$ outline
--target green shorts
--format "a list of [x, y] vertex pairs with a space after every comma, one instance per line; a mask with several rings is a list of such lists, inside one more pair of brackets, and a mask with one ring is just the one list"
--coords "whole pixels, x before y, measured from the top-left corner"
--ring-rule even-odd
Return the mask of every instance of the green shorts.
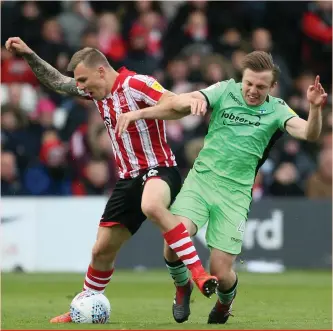
[[251, 201], [251, 191], [238, 186], [227, 184], [221, 180], [221, 178], [211, 172], [198, 172], [193, 168], [189, 173], [179, 194], [170, 209], [173, 214], [185, 217], [191, 220], [197, 226], [198, 230], [207, 224], [206, 239], [208, 247], [218, 249], [228, 253], [238, 255], [241, 251], [241, 249], [247, 217]]

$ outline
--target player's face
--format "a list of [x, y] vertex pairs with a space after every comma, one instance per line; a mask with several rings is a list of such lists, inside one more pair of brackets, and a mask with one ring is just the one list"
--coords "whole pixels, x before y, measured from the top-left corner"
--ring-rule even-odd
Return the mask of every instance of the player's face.
[[244, 99], [249, 106], [256, 106], [260, 105], [265, 102], [266, 99], [271, 90], [277, 83], [272, 84], [273, 78], [273, 73], [269, 70], [261, 72], [255, 72], [249, 69], [245, 69], [243, 74], [242, 83], [242, 92]]
[[103, 67], [93, 68], [86, 67], [83, 63], [79, 63], [74, 71], [74, 77], [77, 83], [79, 89], [83, 90], [85, 93], [89, 93], [94, 99], [99, 100], [104, 99], [107, 93], [105, 74], [105, 70]]

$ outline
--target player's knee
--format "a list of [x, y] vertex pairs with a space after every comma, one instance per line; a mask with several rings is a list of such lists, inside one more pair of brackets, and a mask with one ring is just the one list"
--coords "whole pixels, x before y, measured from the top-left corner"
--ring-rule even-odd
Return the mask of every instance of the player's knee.
[[233, 263], [236, 257], [236, 255], [234, 255], [214, 249], [212, 249], [211, 255], [210, 268], [211, 274], [215, 276], [219, 279], [220, 282], [222, 282], [230, 277], [233, 272]]
[[92, 250], [92, 260], [93, 262], [112, 263], [114, 260], [118, 251], [118, 248], [111, 244], [106, 246], [99, 245], [97, 241]]
[[162, 203], [152, 200], [150, 201], [142, 201], [141, 207], [142, 211], [147, 217], [150, 220], [157, 223], [161, 220], [162, 216], [166, 209], [166, 208]]
[[219, 279], [219, 283], [223, 283], [229, 279], [232, 272], [233, 272], [232, 269], [227, 266], [220, 265], [214, 268], [211, 268], [211, 274]]

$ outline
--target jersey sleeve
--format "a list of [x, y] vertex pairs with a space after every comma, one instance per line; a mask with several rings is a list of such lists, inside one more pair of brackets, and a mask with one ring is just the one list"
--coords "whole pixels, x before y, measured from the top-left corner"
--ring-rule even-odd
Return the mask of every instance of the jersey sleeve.
[[279, 99], [278, 102], [278, 116], [279, 122], [278, 120], [279, 126], [279, 128], [283, 131], [285, 131], [285, 127], [288, 120], [294, 117], [298, 117], [297, 113], [288, 106], [286, 102], [281, 99]]
[[165, 89], [161, 86], [157, 80], [152, 77], [143, 75], [133, 75], [128, 82], [131, 93], [136, 101], [141, 101], [147, 104], [147, 106], [152, 106], [156, 105], [159, 100], [162, 96], [165, 91]]
[[222, 81], [217, 83], [199, 91], [200, 92], [204, 95], [208, 104], [210, 108], [214, 108], [214, 107], [218, 100], [219, 100], [226, 89], [227, 85], [228, 85], [229, 81]]

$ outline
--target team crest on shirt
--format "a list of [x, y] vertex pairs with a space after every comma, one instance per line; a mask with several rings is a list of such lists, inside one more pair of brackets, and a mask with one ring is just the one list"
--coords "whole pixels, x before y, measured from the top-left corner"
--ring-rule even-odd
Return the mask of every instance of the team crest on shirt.
[[165, 91], [164, 90], [164, 89], [156, 80], [149, 86], [156, 91], [161, 92]]
[[294, 115], [297, 115], [295, 111], [290, 108], [288, 108], [289, 112]]

